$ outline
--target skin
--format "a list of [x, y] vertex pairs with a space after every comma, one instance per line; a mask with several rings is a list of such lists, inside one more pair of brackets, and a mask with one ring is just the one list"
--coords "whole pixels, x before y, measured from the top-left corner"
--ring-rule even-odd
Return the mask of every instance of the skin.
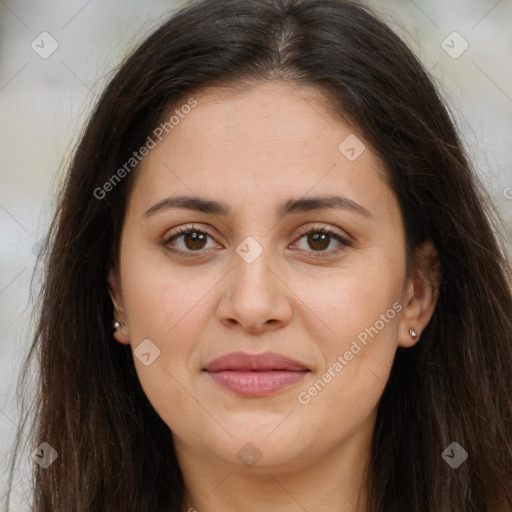
[[[161, 353], [148, 367], [133, 357], [140, 382], [152, 405], [172, 431], [177, 456], [185, 481], [184, 512], [193, 507], [200, 512], [229, 511], [365, 511], [364, 477], [379, 400], [386, 384], [397, 347], [410, 347], [418, 341], [409, 334], [411, 326], [420, 334], [431, 319], [437, 298], [434, 286], [419, 271], [406, 276], [404, 227], [397, 199], [383, 180], [380, 162], [362, 135], [340, 119], [328, 116], [325, 98], [314, 88], [270, 81], [238, 92], [212, 88], [194, 96], [198, 104], [149, 154], [138, 169], [126, 213], [121, 240], [119, 268], [110, 270], [109, 286], [120, 309], [115, 309], [115, 319], [126, 324], [116, 331], [115, 338], [135, 350], [142, 340], [150, 339]], [[311, 371], [298, 383], [265, 398], [244, 398], [221, 388], [201, 369], [216, 357], [238, 350], [253, 353], [275, 351], [303, 362]], [[357, 335], [376, 323], [396, 302], [402, 307], [332, 379], [305, 405], [298, 400], [351, 346]], [[369, 211], [369, 216], [347, 209], [312, 210], [279, 217], [275, 208], [286, 200], [343, 194]], [[164, 198], [184, 194], [226, 202], [232, 211], [229, 217], [177, 208], [164, 210], [144, 219], [144, 212]], [[210, 235], [202, 244], [182, 236], [167, 244], [192, 256], [179, 255], [166, 249], [166, 242], [177, 228], [191, 223]], [[332, 237], [316, 245], [298, 230], [304, 227], [332, 229], [351, 242], [347, 247]], [[423, 270], [436, 285], [436, 249], [428, 242], [418, 248]], [[351, 162], [337, 147], [351, 133], [367, 146], [360, 156]], [[235, 250], [247, 236], [253, 237], [263, 251], [256, 260], [248, 264]], [[255, 465], [247, 467], [236, 453], [250, 441], [262, 456]]]

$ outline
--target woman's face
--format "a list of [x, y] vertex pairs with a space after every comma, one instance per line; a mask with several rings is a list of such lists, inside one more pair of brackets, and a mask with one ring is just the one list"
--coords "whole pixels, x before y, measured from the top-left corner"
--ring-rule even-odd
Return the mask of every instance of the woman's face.
[[[351, 126], [326, 114], [316, 89], [277, 82], [250, 88], [242, 94], [212, 89], [195, 96], [196, 107], [182, 109], [178, 123], [151, 149], [136, 173], [122, 232], [118, 278], [111, 272], [109, 282], [123, 311], [115, 315], [127, 325], [116, 332], [117, 341], [131, 344], [140, 382], [154, 408], [172, 431], [178, 456], [188, 455], [237, 467], [290, 468], [316, 463], [334, 452], [368, 450], [376, 409], [388, 377], [397, 347], [414, 345], [409, 328], [419, 331], [427, 324], [433, 309], [428, 291], [406, 278], [404, 230], [398, 202], [382, 178], [378, 160], [366, 142]], [[243, 360], [232, 357], [211, 366], [215, 359], [235, 352], [263, 357]], [[276, 354], [295, 360], [283, 362]]]

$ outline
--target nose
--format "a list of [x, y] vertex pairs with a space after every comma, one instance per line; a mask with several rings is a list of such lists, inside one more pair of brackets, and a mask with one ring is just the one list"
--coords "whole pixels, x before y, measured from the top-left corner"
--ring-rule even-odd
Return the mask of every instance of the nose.
[[290, 322], [292, 315], [291, 299], [293, 294], [282, 278], [282, 274], [272, 259], [271, 249], [265, 249], [254, 261], [248, 262], [237, 253], [233, 252], [233, 269], [223, 281], [223, 293], [217, 309], [217, 316], [220, 322], [229, 327], [237, 326], [241, 329], [251, 333], [260, 333], [281, 328]]

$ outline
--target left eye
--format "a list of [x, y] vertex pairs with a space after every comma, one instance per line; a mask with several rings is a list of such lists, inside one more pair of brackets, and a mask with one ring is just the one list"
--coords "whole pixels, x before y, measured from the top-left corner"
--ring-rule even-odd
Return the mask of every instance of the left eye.
[[[350, 245], [348, 241], [335, 231], [320, 227], [322, 228], [313, 228], [301, 233], [299, 240], [306, 239], [306, 242], [312, 249], [303, 249], [310, 253], [337, 252], [342, 247]], [[192, 227], [184, 227], [165, 241], [165, 245], [175, 247], [182, 252], [198, 252], [205, 248], [208, 238], [214, 239], [206, 231]], [[325, 251], [330, 245], [333, 239], [339, 243], [338, 248], [331, 251]], [[181, 240], [181, 248], [179, 243], [170, 243]]]
[[350, 244], [338, 232], [321, 227], [323, 228], [313, 228], [303, 233], [299, 239], [306, 238], [307, 243], [312, 247], [312, 250], [308, 249], [304, 249], [312, 253], [324, 252], [329, 246], [332, 240], [335, 239], [339, 244], [338, 248], [328, 252], [337, 252], [341, 246], [347, 246]]

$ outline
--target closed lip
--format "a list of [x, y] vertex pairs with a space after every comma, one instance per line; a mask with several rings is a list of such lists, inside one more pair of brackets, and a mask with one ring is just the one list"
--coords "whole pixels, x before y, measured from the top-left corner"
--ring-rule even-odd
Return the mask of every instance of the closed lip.
[[204, 370], [211, 373], [226, 371], [270, 371], [275, 370], [301, 372], [302, 371], [310, 371], [308, 367], [298, 361], [278, 353], [268, 352], [253, 354], [242, 352], [232, 352], [219, 357], [208, 363]]
[[301, 362], [278, 353], [270, 352], [255, 354], [243, 352], [234, 352], [222, 356], [210, 362], [203, 370], [212, 378], [215, 383], [225, 390], [240, 396], [248, 398], [264, 397], [276, 394], [281, 390], [297, 384], [301, 380], [311, 371]]

